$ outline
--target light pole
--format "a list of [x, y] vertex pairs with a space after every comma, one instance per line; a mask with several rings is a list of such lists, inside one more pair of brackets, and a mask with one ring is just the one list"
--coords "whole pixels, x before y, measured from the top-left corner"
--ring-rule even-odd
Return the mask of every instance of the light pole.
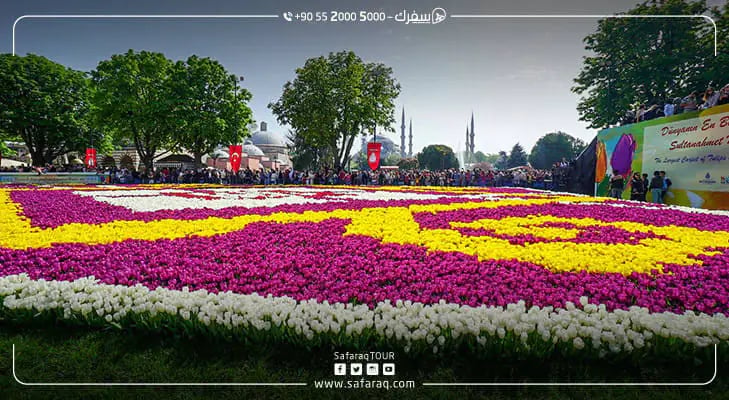
[[[612, 95], [611, 91], [613, 70], [612, 69], [612, 62], [606, 59], [600, 60], [600, 66], [604, 68], [607, 67], [607, 91], [606, 95], [608, 107], [606, 111], [606, 115], [605, 128], [609, 128], [610, 124], [611, 116], [609, 112], [612, 106]], [[594, 191], [594, 196], [597, 197], [598, 192], [599, 184], [595, 178]]]
[[235, 127], [235, 141], [237, 145], [239, 137], [238, 133], [239, 133], [238, 109], [238, 101], [237, 97], [238, 87], [238, 81], [244, 81], [244, 76], [231, 75], [234, 83], [234, 93]]
[[606, 111], [607, 116], [606, 121], [606, 128], [610, 128], [610, 121], [612, 117], [610, 112], [612, 105], [612, 95], [611, 91], [612, 87], [612, 62], [609, 60], [601, 60], [599, 64], [603, 67], [607, 67], [607, 93], [606, 93], [608, 108]]

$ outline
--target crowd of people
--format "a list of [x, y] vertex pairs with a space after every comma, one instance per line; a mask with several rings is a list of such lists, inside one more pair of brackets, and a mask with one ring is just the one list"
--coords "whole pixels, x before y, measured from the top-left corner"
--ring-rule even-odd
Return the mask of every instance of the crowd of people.
[[641, 103], [636, 111], [628, 111], [621, 122], [624, 125], [687, 112], [707, 109], [718, 105], [729, 104], [729, 83], [717, 91], [713, 87], [709, 87], [703, 92], [695, 91], [682, 98], [666, 99], [662, 104], [653, 104], [649, 106]]
[[375, 171], [359, 170], [348, 171], [341, 169], [324, 168], [317, 170], [298, 171], [288, 168], [280, 170], [264, 169], [259, 170], [243, 169], [237, 172], [212, 168], [189, 169], [161, 168], [140, 173], [134, 170], [113, 168], [99, 171], [106, 183], [115, 184], [153, 183], [176, 184], [199, 183], [268, 185], [286, 184], [317, 185], [395, 185], [418, 186], [503, 186], [526, 187], [545, 189], [555, 189], [566, 186], [569, 166], [557, 164], [552, 170], [538, 170], [526, 167], [507, 170], [461, 169], [449, 169], [436, 171], [422, 170], [409, 170], [379, 169]]
[[642, 201], [647, 201], [647, 194], [651, 192], [651, 202], [660, 204], [664, 203], [665, 196], [672, 183], [670, 179], [666, 175], [666, 171], [654, 171], [653, 175], [650, 179], [647, 173], [634, 172], [629, 181], [619, 173], [616, 169], [611, 176], [609, 182], [609, 189], [610, 197], [621, 199], [624, 191], [626, 190], [626, 183], [629, 187], [631, 200]]

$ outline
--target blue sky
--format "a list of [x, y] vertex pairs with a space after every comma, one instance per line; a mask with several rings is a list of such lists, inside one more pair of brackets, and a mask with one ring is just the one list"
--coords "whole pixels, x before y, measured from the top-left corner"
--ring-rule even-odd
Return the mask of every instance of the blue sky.
[[[353, 50], [366, 61], [382, 62], [392, 67], [403, 91], [397, 101], [397, 130], [402, 106], [413, 120], [414, 150], [419, 150], [427, 144], [440, 143], [463, 149], [466, 123], [475, 113], [476, 149], [489, 153], [510, 149], [518, 141], [529, 151], [538, 138], [549, 131], [561, 130], [588, 141], [597, 133], [578, 120], [576, 108], [578, 97], [570, 91], [585, 54], [582, 39], [596, 28], [596, 19], [450, 19], [438, 25], [407, 25], [390, 20], [383, 23], [291, 23], [281, 19], [31, 19], [20, 20], [16, 29], [17, 54], [36, 53], [79, 70], [92, 70], [100, 60], [129, 49], [158, 51], [175, 60], [194, 54], [218, 59], [230, 72], [245, 76], [244, 86], [254, 94], [251, 105], [256, 120], [269, 122], [269, 130], [284, 132], [266, 106], [280, 95], [283, 84], [294, 77], [294, 70], [309, 58], [341, 50]], [[450, 14], [610, 14], [627, 10], [636, 4], [636, 0], [598, 1], [543, 1], [536, 3], [520, 0], [484, 2], [480, 1], [255, 1], [239, 2], [210, 0], [203, 2], [187, 1], [26, 1], [5, 1], [0, 4], [0, 52], [11, 52], [11, 27], [18, 16], [32, 14], [281, 14], [286, 11], [382, 11], [391, 16], [404, 9], [428, 12], [435, 7], [443, 7]], [[399, 144], [399, 132], [387, 135]]]

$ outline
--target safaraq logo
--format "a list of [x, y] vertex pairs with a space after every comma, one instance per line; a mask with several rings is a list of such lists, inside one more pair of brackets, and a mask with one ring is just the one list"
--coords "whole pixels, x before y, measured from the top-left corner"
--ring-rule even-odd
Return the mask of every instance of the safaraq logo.
[[[704, 184], [714, 184], [718, 183], [715, 181], [717, 180], [711, 179], [711, 176], [709, 172], [707, 172], [704, 177], [704, 179], [700, 179], [699, 182], [699, 183]], [[724, 183], [724, 177], [722, 177], [722, 183]]]

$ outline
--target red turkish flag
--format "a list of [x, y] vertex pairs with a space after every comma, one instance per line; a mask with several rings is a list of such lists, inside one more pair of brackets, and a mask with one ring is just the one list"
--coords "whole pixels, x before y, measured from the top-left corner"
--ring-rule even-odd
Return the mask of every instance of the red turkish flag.
[[94, 148], [87, 148], [86, 151], [85, 160], [85, 164], [88, 169], [95, 169], [97, 166], [97, 156], [96, 149]]
[[242, 145], [229, 145], [229, 159], [231, 167], [234, 172], [238, 172], [240, 168], [241, 163], [242, 149]]
[[367, 160], [368, 164], [372, 170], [376, 170], [379, 166], [382, 143], [371, 142], [367, 144]]

